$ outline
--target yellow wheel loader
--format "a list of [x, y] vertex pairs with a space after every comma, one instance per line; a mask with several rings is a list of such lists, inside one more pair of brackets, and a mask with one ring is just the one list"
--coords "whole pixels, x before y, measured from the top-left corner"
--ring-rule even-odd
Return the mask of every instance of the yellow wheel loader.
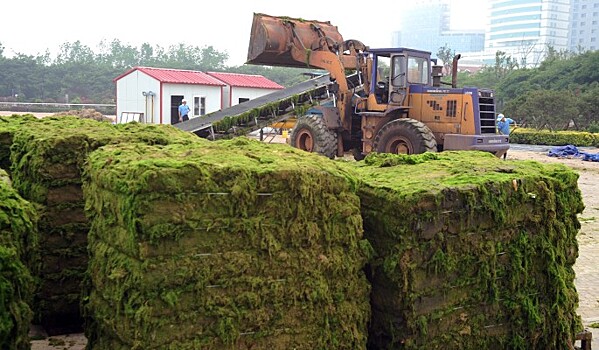
[[[480, 150], [492, 152], [501, 157], [509, 147], [509, 137], [496, 134], [494, 91], [472, 87], [456, 88], [457, 62], [459, 55], [454, 58], [452, 83], [441, 83], [441, 66], [433, 65], [430, 52], [404, 48], [390, 48], [372, 49], [357, 40], [344, 40], [337, 28], [328, 22], [269, 16], [264, 14], [254, 14], [247, 63], [274, 66], [319, 68], [329, 72], [330, 85], [328, 89], [334, 98], [327, 103], [311, 108], [306, 115], [297, 116], [297, 122], [290, 136], [291, 145], [311, 152], [317, 152], [329, 157], [340, 156], [352, 149], [358, 158], [373, 151], [380, 152], [413, 154], [441, 150]], [[348, 74], [357, 74], [357, 78], [348, 79]]]

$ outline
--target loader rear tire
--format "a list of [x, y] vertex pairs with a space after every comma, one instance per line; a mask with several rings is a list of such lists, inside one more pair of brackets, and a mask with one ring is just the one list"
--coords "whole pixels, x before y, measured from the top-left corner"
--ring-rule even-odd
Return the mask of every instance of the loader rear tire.
[[376, 152], [383, 153], [408, 154], [418, 154], [426, 152], [437, 152], [437, 145], [435, 137], [431, 130], [423, 123], [410, 118], [403, 118], [390, 121], [383, 126], [377, 133], [374, 140], [373, 148]]
[[290, 136], [290, 143], [292, 147], [298, 148], [308, 152], [318, 153], [332, 159], [337, 155], [337, 135], [334, 131], [329, 130], [320, 115], [307, 115], [299, 118]]

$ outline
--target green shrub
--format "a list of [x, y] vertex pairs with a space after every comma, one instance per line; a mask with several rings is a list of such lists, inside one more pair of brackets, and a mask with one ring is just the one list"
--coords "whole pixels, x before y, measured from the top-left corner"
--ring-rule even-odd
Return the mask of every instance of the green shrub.
[[584, 147], [599, 146], [599, 133], [584, 132], [576, 131], [558, 131], [540, 130], [521, 128], [519, 128], [514, 130], [510, 136], [510, 143], [529, 144], [544, 145], [561, 146], [570, 144], [580, 147]]
[[591, 122], [588, 127], [587, 130], [588, 132], [595, 133], [599, 133], [599, 122]]

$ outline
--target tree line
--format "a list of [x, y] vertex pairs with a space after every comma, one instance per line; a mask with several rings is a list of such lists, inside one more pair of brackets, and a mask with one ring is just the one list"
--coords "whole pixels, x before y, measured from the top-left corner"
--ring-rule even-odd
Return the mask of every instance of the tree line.
[[[113, 79], [135, 66], [144, 66], [205, 71], [222, 71], [262, 75], [284, 86], [288, 87], [305, 80], [312, 70], [304, 69], [253, 65], [227, 66], [228, 53], [216, 50], [211, 45], [203, 47], [179, 44], [166, 48], [145, 43], [138, 47], [125, 44], [115, 38], [111, 41], [101, 41], [96, 52], [79, 41], [63, 43], [56, 57], [52, 58], [48, 52], [34, 56], [18, 54], [11, 58], [5, 57], [4, 48], [0, 42], [0, 101], [80, 103], [115, 104], [115, 87]], [[570, 127], [599, 131], [599, 51], [574, 53], [565, 51], [557, 51], [549, 47], [546, 59], [536, 68], [519, 67], [517, 61], [500, 51], [496, 53], [495, 62], [474, 73], [462, 72], [458, 75], [459, 85], [493, 89], [496, 95], [497, 110], [525, 125], [538, 128], [561, 129]], [[437, 56], [445, 62], [450, 62], [455, 52], [446, 46], [439, 49]]]
[[51, 59], [50, 52], [34, 55], [17, 54], [10, 58], [6, 57], [4, 46], [0, 42], [0, 101], [79, 103], [96, 103], [115, 104], [115, 84], [112, 80], [135, 66], [143, 66], [204, 71], [222, 71], [263, 75], [284, 86], [289, 86], [307, 79], [302, 73], [308, 70], [276, 67], [268, 67], [253, 65], [227, 66], [228, 53], [216, 50], [211, 46], [202, 47], [182, 44], [177, 44], [166, 48], [145, 43], [138, 47], [125, 44], [116, 39], [110, 41], [102, 41], [96, 51], [78, 41], [63, 43], [55, 57]]
[[540, 129], [545, 128], [552, 130], [572, 129], [599, 132], [599, 51], [590, 51], [577, 53], [566, 51], [557, 51], [549, 47], [547, 57], [535, 68], [519, 67], [515, 60], [503, 52], [497, 52], [494, 65], [487, 66], [475, 73], [458, 73], [459, 86], [475, 86], [481, 88], [490, 88], [495, 91], [498, 112], [502, 112], [522, 125]]

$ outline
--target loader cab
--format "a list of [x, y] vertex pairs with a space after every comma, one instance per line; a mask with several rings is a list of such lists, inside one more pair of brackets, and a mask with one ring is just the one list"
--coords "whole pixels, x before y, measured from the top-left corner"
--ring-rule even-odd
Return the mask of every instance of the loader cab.
[[[371, 80], [373, 83], [370, 88], [370, 93], [376, 96], [377, 103], [391, 104], [396, 105], [403, 105], [409, 89], [409, 86], [415, 84], [429, 86], [431, 85], [431, 65], [430, 52], [403, 48], [388, 48], [386, 49], [373, 49], [369, 50], [369, 54], [371, 54], [373, 63]], [[389, 62], [389, 75], [384, 80], [380, 75], [380, 68], [384, 61]]]

